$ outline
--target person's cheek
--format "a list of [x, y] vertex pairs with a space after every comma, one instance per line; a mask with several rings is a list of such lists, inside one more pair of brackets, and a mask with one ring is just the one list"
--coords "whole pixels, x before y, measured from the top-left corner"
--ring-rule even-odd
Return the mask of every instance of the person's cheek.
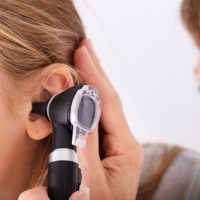
[[11, 152], [9, 151], [16, 151], [13, 149], [18, 148], [15, 150], [19, 150], [20, 146], [25, 140], [26, 138], [24, 120], [24, 116], [20, 114], [16, 113], [18, 112], [13, 110], [12, 116], [8, 110], [6, 103], [4, 102], [2, 98], [0, 98], [0, 160], [5, 157]]

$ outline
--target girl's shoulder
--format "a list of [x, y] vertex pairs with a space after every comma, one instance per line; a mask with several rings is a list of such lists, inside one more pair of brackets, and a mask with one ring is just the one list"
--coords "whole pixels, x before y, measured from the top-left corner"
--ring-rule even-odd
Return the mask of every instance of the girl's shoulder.
[[144, 149], [144, 160], [142, 172], [140, 182], [140, 188], [143, 187], [143, 191], [148, 191], [148, 187], [155, 191], [153, 191], [153, 200], [170, 200], [174, 200], [181, 199], [188, 200], [190, 199], [195, 200], [200, 199], [200, 154], [196, 151], [169, 144], [150, 143], [143, 145]]

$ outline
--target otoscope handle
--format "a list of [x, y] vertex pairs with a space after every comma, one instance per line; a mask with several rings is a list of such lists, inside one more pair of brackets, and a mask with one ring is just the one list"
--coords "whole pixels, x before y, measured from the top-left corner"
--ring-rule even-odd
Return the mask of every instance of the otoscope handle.
[[53, 128], [52, 141], [52, 151], [56, 149], [62, 148], [66, 148], [74, 150], [75, 152], [77, 151], [77, 147], [73, 145], [72, 144], [72, 134], [73, 130], [71, 126], [72, 125], [55, 124], [53, 124]]
[[53, 150], [50, 155], [49, 157], [48, 174], [48, 194], [50, 199], [53, 200], [67, 200], [71, 195], [73, 193], [78, 190], [81, 183], [81, 173], [80, 169], [78, 165], [78, 157], [76, 152], [76, 148], [75, 146], [71, 144], [72, 138], [72, 133], [70, 127], [66, 125], [56, 125], [53, 127], [52, 142]]

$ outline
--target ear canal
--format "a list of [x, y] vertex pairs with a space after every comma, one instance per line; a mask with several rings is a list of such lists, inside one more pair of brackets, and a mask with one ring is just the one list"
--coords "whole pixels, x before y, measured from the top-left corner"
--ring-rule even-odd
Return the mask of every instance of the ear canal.
[[48, 101], [46, 102], [36, 102], [32, 103], [32, 108], [31, 113], [33, 113], [41, 115], [45, 117], [49, 120], [47, 113], [47, 107]]

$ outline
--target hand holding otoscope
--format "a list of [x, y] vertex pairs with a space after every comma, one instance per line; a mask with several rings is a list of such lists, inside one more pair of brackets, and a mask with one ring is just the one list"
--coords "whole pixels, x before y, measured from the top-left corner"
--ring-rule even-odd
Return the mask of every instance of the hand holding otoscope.
[[[85, 46], [77, 49], [74, 55], [74, 63], [80, 74], [83, 81], [97, 89], [99, 91], [102, 101], [102, 110], [100, 123], [97, 129], [93, 133], [88, 135], [87, 140], [87, 145], [82, 149], [78, 149], [79, 157], [79, 163], [82, 175], [82, 184], [90, 189], [90, 200], [102, 200], [121, 199], [126, 200], [135, 199], [138, 187], [139, 178], [143, 159], [143, 154], [141, 146], [133, 136], [126, 120], [119, 96], [113, 87], [105, 73], [101, 67], [100, 63], [93, 50], [91, 43], [86, 38], [80, 43]], [[25, 195], [29, 194], [33, 194], [35, 198], [27, 200], [49, 200], [46, 188], [41, 186], [42, 187], [35, 188], [25, 192]], [[79, 191], [71, 195], [70, 200], [76, 200], [81, 199]], [[123, 82], [125, 74], [121, 73], [121, 81]], [[103, 150], [104, 153], [100, 155], [98, 150]], [[123, 67], [119, 68], [123, 71]]]

